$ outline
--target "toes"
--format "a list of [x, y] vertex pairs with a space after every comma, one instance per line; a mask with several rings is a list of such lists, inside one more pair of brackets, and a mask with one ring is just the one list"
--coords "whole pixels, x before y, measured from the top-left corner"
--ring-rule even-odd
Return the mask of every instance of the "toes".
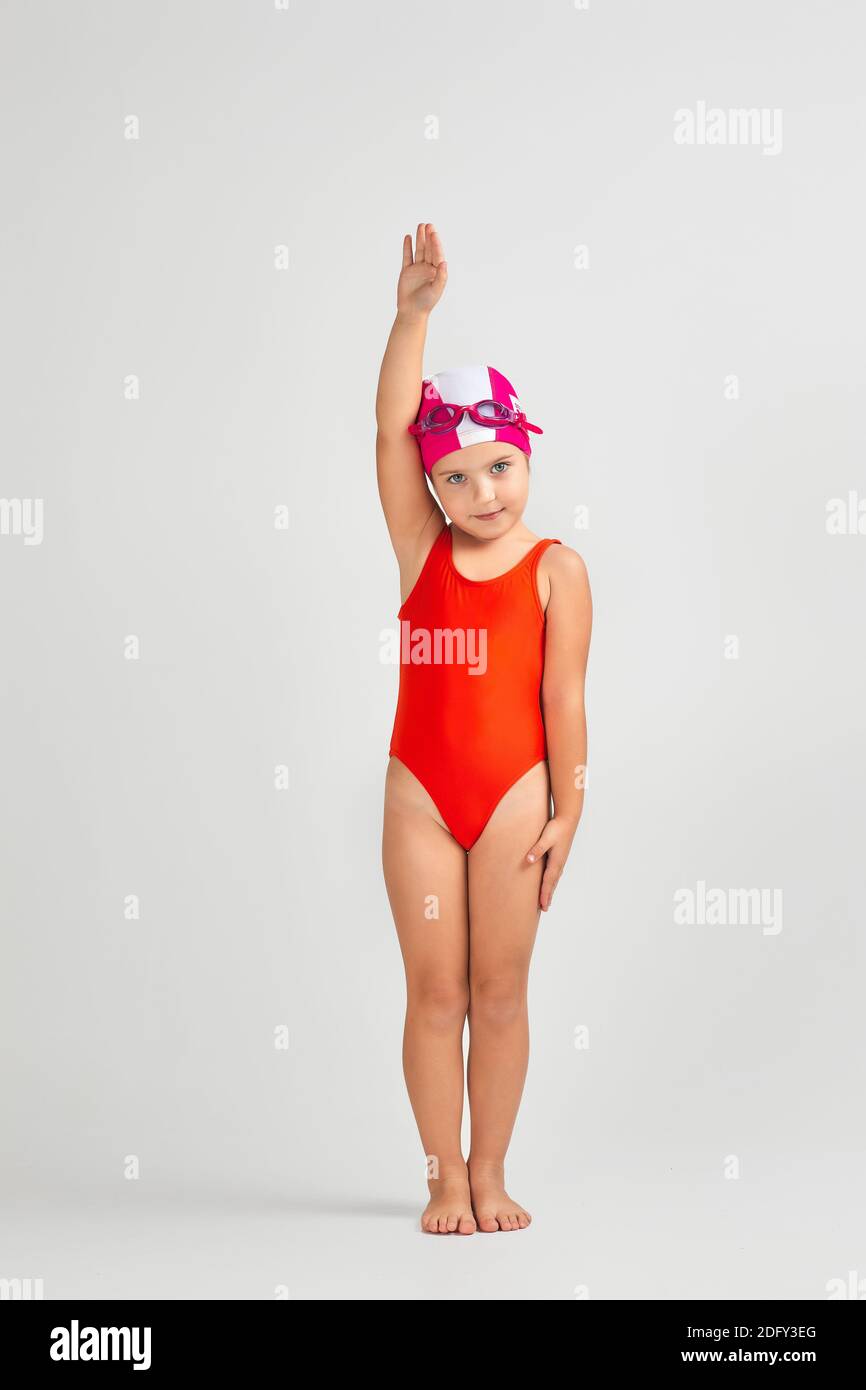
[[517, 1212], [504, 1212], [498, 1215], [498, 1219], [501, 1230], [508, 1231], [527, 1228], [530, 1223], [531, 1219], [527, 1212], [519, 1211]]
[[483, 1232], [508, 1231], [523, 1229], [527, 1228], [531, 1222], [531, 1216], [522, 1209], [512, 1210], [479, 1210], [476, 1206], [475, 1211], [477, 1222], [477, 1229]]
[[425, 1233], [436, 1234], [473, 1234], [477, 1228], [475, 1219], [471, 1209], [449, 1213], [443, 1213], [427, 1211], [421, 1215], [420, 1227]]

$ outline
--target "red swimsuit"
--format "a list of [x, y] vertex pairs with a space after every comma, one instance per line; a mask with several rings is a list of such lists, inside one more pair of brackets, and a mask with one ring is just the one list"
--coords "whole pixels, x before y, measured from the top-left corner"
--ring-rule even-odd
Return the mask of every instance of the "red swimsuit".
[[389, 749], [425, 787], [454, 838], [469, 851], [502, 797], [516, 781], [548, 753], [539, 697], [544, 663], [545, 619], [536, 588], [536, 569], [543, 551], [558, 539], [542, 539], [507, 573], [487, 580], [472, 580], [460, 575], [453, 564], [451, 527], [446, 524], [435, 540], [416, 583], [400, 609], [400, 671], [398, 701]]

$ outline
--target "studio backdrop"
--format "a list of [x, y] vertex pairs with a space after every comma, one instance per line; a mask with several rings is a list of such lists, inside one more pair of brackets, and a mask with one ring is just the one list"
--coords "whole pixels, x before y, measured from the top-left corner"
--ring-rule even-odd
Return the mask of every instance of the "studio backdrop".
[[[864, 1280], [863, 597], [866, 571], [862, 158], [866, 21], [855, 0], [595, 1], [456, 4], [57, 0], [2, 11], [3, 377], [0, 585], [2, 608], [2, 1280], [42, 1280], [43, 1297], [290, 1298], [828, 1298]], [[509, 1241], [425, 1241], [418, 1229], [426, 1167], [401, 1073], [404, 973], [380, 867], [383, 789], [399, 671], [390, 656], [399, 578], [376, 491], [374, 404], [405, 232], [433, 220], [445, 240], [450, 282], [428, 336], [426, 371], [472, 362], [504, 363], [535, 422], [528, 527], [578, 550], [588, 566], [595, 612], [587, 685], [589, 768], [584, 815], [551, 911], [542, 917], [530, 978], [531, 1058], [509, 1159], [509, 1188], [533, 1210], [533, 1228]]]

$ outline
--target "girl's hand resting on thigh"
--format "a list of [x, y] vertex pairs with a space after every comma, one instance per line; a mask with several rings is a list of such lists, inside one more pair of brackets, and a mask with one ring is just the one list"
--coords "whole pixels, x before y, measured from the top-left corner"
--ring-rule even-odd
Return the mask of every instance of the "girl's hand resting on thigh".
[[554, 816], [547, 823], [538, 839], [528, 852], [527, 857], [528, 862], [536, 862], [541, 855], [546, 854], [547, 858], [540, 890], [540, 906], [543, 911], [547, 911], [567, 860], [577, 828], [577, 822], [561, 817]]

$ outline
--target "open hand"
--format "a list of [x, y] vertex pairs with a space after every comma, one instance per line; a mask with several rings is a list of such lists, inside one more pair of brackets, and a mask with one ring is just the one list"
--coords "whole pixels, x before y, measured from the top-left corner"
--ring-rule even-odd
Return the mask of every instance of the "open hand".
[[398, 283], [397, 298], [398, 314], [414, 317], [426, 316], [432, 311], [444, 291], [447, 280], [447, 267], [440, 238], [433, 225], [421, 223], [417, 228], [414, 258], [411, 235], [405, 234], [403, 246], [403, 264]]

